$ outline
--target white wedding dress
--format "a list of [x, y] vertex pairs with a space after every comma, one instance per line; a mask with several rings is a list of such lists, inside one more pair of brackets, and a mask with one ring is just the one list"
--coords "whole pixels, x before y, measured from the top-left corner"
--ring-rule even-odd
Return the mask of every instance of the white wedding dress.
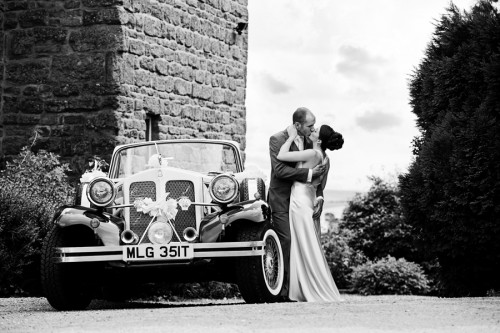
[[[323, 252], [320, 239], [315, 229], [313, 219], [314, 201], [316, 197], [316, 192], [317, 184], [294, 182], [291, 193], [289, 214], [290, 220], [291, 241], [290, 264], [290, 276], [289, 297], [291, 300], [309, 302], [334, 302], [342, 300], [331, 273]], [[302, 163], [300, 163], [297, 167], [301, 167]]]

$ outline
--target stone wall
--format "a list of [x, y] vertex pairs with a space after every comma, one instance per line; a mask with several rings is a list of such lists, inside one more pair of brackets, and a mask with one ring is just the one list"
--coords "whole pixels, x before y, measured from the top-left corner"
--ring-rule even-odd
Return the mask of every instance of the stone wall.
[[234, 29], [238, 22], [248, 22], [247, 0], [73, 0], [57, 1], [5, 0], [2, 22], [3, 55], [1, 81], [0, 128], [1, 152], [4, 158], [17, 154], [22, 146], [28, 145], [53, 151], [61, 155], [65, 161], [71, 161], [75, 173], [81, 172], [88, 157], [94, 155], [108, 158], [116, 144], [152, 139], [189, 138], [195, 137], [229, 139], [237, 141], [245, 148], [245, 98], [247, 51], [248, 47], [246, 30], [240, 36]]

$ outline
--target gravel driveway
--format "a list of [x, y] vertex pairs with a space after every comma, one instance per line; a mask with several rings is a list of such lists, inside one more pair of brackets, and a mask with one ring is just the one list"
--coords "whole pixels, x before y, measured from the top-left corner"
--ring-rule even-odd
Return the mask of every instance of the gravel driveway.
[[240, 299], [224, 300], [199, 300], [186, 302], [152, 303], [139, 302], [123, 303], [115, 303], [94, 301], [88, 311], [58, 312], [53, 310], [44, 298], [0, 298], [0, 332], [170, 332], [177, 333], [188, 332], [192, 333], [233, 332], [428, 332], [500, 332], [500, 297], [476, 298], [447, 298], [404, 296], [366, 296], [344, 295], [345, 301], [340, 303], [309, 303], [245, 304]]

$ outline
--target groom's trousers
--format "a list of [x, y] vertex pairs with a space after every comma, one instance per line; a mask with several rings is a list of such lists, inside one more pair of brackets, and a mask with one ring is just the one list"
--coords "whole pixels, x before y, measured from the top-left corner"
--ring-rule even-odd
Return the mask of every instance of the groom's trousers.
[[281, 292], [281, 296], [288, 297], [290, 274], [289, 275], [290, 265], [290, 253], [291, 237], [289, 216], [289, 212], [287, 211], [285, 212], [272, 212], [272, 220], [273, 228], [276, 232], [278, 236], [281, 243], [283, 253], [284, 267], [284, 276], [283, 287]]

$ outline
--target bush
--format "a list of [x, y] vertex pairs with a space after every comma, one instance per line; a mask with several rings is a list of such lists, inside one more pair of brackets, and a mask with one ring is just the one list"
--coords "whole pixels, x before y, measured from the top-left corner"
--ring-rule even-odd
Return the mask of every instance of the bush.
[[35, 154], [25, 147], [11, 163], [7, 163], [5, 170], [0, 171], [0, 245], [0, 296], [8, 296], [18, 294], [37, 294], [39, 290], [39, 272], [40, 252], [43, 239], [48, 230], [55, 211], [58, 207], [72, 200], [73, 192], [67, 181], [66, 173], [69, 169], [67, 165], [61, 165], [56, 155], [42, 150]]
[[350, 284], [350, 276], [354, 267], [366, 262], [367, 259], [362, 252], [353, 249], [348, 245], [349, 240], [352, 236], [352, 233], [348, 230], [344, 230], [338, 233], [330, 232], [321, 235], [321, 240], [326, 260], [328, 264], [333, 277], [338, 288], [343, 289], [349, 288]]
[[372, 260], [378, 259], [389, 255], [399, 258], [403, 257], [409, 260], [416, 261], [416, 252], [415, 245], [417, 241], [414, 236], [412, 227], [408, 224], [403, 214], [400, 202], [400, 193], [397, 184], [383, 180], [379, 177], [371, 176], [372, 185], [368, 192], [364, 194], [358, 194], [349, 202], [347, 207], [344, 212], [342, 221], [339, 225], [340, 230], [349, 230], [352, 234], [348, 241], [350, 246], [355, 250], [363, 252], [366, 256]]
[[409, 262], [402, 258], [397, 260], [394, 257], [388, 256], [375, 262], [370, 261], [353, 269], [351, 276], [352, 286], [353, 291], [363, 295], [397, 294], [400, 295], [425, 294], [430, 291], [429, 282], [421, 267], [417, 263]]

